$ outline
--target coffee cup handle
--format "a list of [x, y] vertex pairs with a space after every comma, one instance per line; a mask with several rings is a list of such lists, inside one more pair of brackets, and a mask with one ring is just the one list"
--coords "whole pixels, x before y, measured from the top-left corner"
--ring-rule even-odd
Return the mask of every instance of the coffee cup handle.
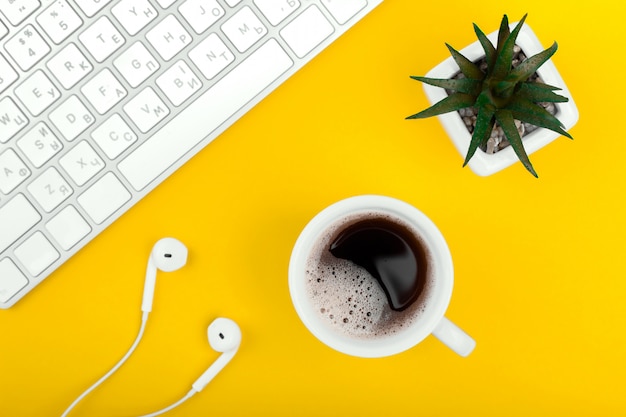
[[463, 357], [468, 356], [474, 349], [477, 343], [469, 335], [451, 321], [445, 317], [442, 318], [432, 333], [435, 337], [456, 353]]

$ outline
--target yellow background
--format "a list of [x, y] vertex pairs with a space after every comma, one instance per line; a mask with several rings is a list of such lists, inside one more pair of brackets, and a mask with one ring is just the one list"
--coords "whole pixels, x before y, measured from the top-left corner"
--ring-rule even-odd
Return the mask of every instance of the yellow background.
[[[72, 416], [122, 416], [149, 413], [178, 400], [218, 355], [207, 345], [206, 328], [213, 318], [224, 315], [235, 319], [243, 330], [242, 348], [225, 370], [206, 388], [169, 416], [590, 416], [626, 416], [626, 297], [625, 142], [623, 90], [624, 49], [623, 18], [626, 7], [621, 0], [585, 2], [514, 0], [506, 2], [428, 2], [387, 0], [114, 224], [16, 306], [0, 313], [0, 416], [58, 416], [73, 399], [111, 367], [133, 342], [140, 323], [140, 303], [146, 259], [154, 242], [167, 234], [183, 240], [191, 250], [188, 266], [172, 274], [158, 274], [154, 309], [144, 338], [135, 354], [117, 374], [79, 405]], [[366, 193], [386, 194], [410, 202], [431, 217], [446, 237], [455, 262], [456, 284], [447, 315], [476, 339], [478, 347], [470, 357], [461, 359], [432, 337], [405, 353], [382, 359], [356, 359], [331, 351], [307, 332], [292, 308], [287, 287], [287, 270], [291, 249], [301, 229], [320, 210], [341, 198]], [[581, 119], [571, 131], [574, 142], [562, 137], [530, 157], [540, 177], [536, 180], [519, 164], [484, 179], [461, 167], [462, 160], [436, 119], [409, 122], [403, 118], [428, 106], [421, 84], [409, 79], [409, 75], [422, 75], [448, 55], [444, 41], [459, 49], [476, 40], [470, 23], [475, 22], [486, 32], [495, 31], [504, 12], [514, 21], [529, 12], [527, 22], [546, 46], [557, 40], [560, 48], [553, 59], [579, 107]]]

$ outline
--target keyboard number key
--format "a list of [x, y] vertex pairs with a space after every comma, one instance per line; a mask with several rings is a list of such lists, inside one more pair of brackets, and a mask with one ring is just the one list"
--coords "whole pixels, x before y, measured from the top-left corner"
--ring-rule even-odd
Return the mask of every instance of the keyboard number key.
[[86, 141], [81, 141], [65, 155], [59, 161], [63, 168], [78, 186], [82, 186], [91, 178], [105, 167], [105, 163], [104, 162]]
[[22, 29], [12, 38], [7, 41], [5, 45], [5, 49], [17, 63], [22, 70], [26, 71], [31, 68], [51, 51], [50, 47], [39, 33], [29, 24]]
[[41, 232], [36, 232], [17, 247], [14, 252], [17, 258], [32, 276], [38, 276], [56, 260], [60, 257], [57, 251]]
[[3, 0], [0, 4], [0, 12], [1, 10], [13, 26], [17, 26], [33, 12], [40, 7], [40, 0]]
[[82, 20], [78, 15], [68, 4], [66, 0], [57, 0], [35, 19], [44, 31], [51, 39], [55, 44], [59, 44], [82, 25]]
[[147, 87], [128, 102], [123, 108], [126, 113], [143, 134], [148, 131], [169, 114], [169, 109], [151, 87]]
[[54, 167], [50, 167], [30, 184], [26, 187], [30, 193], [46, 212], [50, 212], [69, 197], [69, 196], [73, 194], [73, 190], [66, 180], [64, 179]]
[[235, 46], [239, 52], [244, 52], [247, 50], [265, 35], [268, 31], [260, 20], [247, 5], [241, 9], [233, 16], [222, 25], [222, 30]]
[[88, 17], [92, 17], [112, 0], [74, 0], [78, 5]]
[[88, 28], [79, 35], [79, 39], [91, 54], [97, 62], [102, 62], [125, 43], [125, 39], [122, 35], [106, 16], [102, 16]]

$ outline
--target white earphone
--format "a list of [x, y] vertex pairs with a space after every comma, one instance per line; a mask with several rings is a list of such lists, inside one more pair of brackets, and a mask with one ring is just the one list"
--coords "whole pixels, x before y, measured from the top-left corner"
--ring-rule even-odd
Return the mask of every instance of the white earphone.
[[[142, 323], [138, 334], [133, 344], [128, 351], [122, 358], [111, 370], [85, 391], [68, 407], [62, 415], [64, 417], [85, 397], [118, 370], [135, 350], [143, 335], [147, 321], [148, 316], [152, 309], [156, 280], [157, 271], [172, 272], [181, 268], [187, 263], [188, 250], [184, 244], [176, 239], [167, 237], [157, 241], [150, 254], [147, 266], [142, 302]], [[209, 343], [213, 349], [221, 354], [215, 362], [192, 384], [192, 388], [186, 395], [177, 402], [161, 410], [142, 417], [153, 417], [164, 413], [180, 405], [196, 393], [200, 391], [227, 365], [237, 352], [241, 342], [242, 335], [239, 327], [233, 320], [226, 318], [217, 318], [208, 327], [208, 335]]]

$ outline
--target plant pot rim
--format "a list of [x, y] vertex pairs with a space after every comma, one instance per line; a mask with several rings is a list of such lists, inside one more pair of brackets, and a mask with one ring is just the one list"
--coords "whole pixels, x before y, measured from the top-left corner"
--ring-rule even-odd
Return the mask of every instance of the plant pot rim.
[[[567, 97], [570, 101], [563, 103], [555, 103], [558, 110], [557, 117], [566, 131], [575, 125], [579, 117], [579, 113], [570, 92], [551, 59], [543, 64], [537, 71], [543, 82], [560, 88], [559, 94]], [[468, 163], [471, 170], [481, 176], [491, 175], [519, 161], [513, 149], [509, 146], [493, 154], [487, 154], [479, 148]], [[460, 115], [456, 111], [437, 116], [460, 154], [465, 158], [471, 139], [471, 135], [467, 129]], [[529, 156], [561, 135], [548, 129], [539, 128], [523, 137], [524, 148]], [[544, 47], [530, 27], [524, 23], [519, 33], [516, 42], [528, 57], [544, 51]], [[425, 77], [438, 78], [451, 78], [460, 70], [453, 58], [449, 57], [427, 73]], [[484, 51], [478, 40], [459, 51], [474, 63], [484, 57]], [[447, 95], [444, 89], [426, 84], [423, 85], [428, 100], [433, 104], [445, 98]], [[486, 35], [495, 46], [497, 42], [498, 30]], [[512, 30], [518, 22], [509, 24]]]

